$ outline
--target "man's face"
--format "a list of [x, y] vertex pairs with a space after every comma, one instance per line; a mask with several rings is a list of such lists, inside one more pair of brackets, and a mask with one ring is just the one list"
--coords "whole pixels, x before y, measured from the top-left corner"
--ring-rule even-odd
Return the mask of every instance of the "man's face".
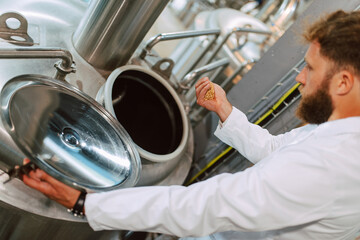
[[332, 64], [324, 57], [320, 55], [320, 45], [317, 43], [312, 43], [309, 48], [305, 56], [306, 66], [299, 74], [295, 80], [302, 84], [299, 88], [302, 97], [296, 113], [298, 117], [308, 123], [316, 124], [320, 124], [327, 121], [333, 112], [333, 104], [331, 96], [329, 93], [330, 83], [334, 73], [332, 69]]

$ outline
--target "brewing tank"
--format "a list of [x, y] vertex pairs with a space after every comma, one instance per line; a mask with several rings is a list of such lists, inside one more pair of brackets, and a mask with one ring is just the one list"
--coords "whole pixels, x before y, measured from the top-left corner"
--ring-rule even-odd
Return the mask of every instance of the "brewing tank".
[[[132, 161], [130, 170], [138, 169], [139, 176], [132, 186], [182, 184], [190, 168], [193, 152], [193, 136], [185, 107], [186, 102], [164, 75], [144, 62], [140, 64], [130, 63], [130, 59], [148, 31], [169, 1], [136, 1], [132, 0], [88, 1], [75, 0], [59, 1], [45, 1], [34, 0], [23, 2], [18, 0], [0, 4], [0, 87], [9, 94], [9, 114], [2, 110], [2, 115], [11, 114], [15, 111], [18, 122], [14, 122], [15, 117], [3, 117], [0, 128], [1, 152], [0, 169], [6, 172], [16, 165], [22, 164], [23, 157], [29, 157], [37, 161], [38, 165], [64, 182], [89, 191], [107, 191], [109, 179], [104, 178], [109, 172], [106, 166], [113, 166], [98, 160], [118, 152], [111, 146], [112, 142], [89, 145], [90, 136], [94, 136], [96, 142], [103, 135], [109, 136], [109, 128], [101, 128], [103, 119], [109, 124], [124, 130], [126, 138], [118, 141], [126, 147], [129, 141], [140, 160], [139, 168]], [[93, 232], [84, 219], [77, 218], [67, 213], [66, 209], [24, 185], [17, 178], [7, 183], [0, 185], [0, 210], [5, 218], [1, 218], [0, 236], [10, 239], [60, 239], [76, 237], [76, 239], [106, 239], [121, 238], [121, 232]], [[60, 164], [63, 159], [61, 152], [66, 154], [68, 160], [74, 156], [85, 157], [92, 156], [89, 164], [95, 166], [97, 170], [87, 168], [78, 170], [85, 176], [80, 184], [74, 180], [77, 170], [67, 171], [66, 167], [82, 165], [70, 161], [66, 164]], [[87, 114], [89, 109], [95, 109], [98, 120], [92, 119], [95, 115]], [[31, 104], [32, 99], [37, 99], [36, 107]], [[22, 113], [26, 116], [27, 122], [21, 119]], [[97, 183], [95, 189], [88, 181]], [[12, 124], [16, 126], [14, 134], [11, 129]], [[61, 149], [57, 153], [51, 146]], [[46, 84], [48, 77], [53, 85]], [[110, 169], [112, 180], [115, 173]], [[69, 100], [76, 96], [77, 102]], [[87, 150], [86, 154], [75, 155]], [[98, 174], [97, 180], [90, 179]], [[59, 167], [66, 168], [55, 172]], [[91, 126], [98, 123], [100, 127]], [[121, 183], [119, 187], [128, 186]], [[91, 160], [96, 159], [96, 164]]]

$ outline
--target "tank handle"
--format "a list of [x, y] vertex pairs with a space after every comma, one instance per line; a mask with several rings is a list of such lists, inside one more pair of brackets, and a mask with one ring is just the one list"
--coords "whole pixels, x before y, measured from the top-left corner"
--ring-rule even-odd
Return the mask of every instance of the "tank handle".
[[[0, 16], [0, 38], [4, 39], [5, 41], [10, 43], [13, 44], [23, 46], [32, 46], [35, 44], [34, 43], [33, 39], [27, 34], [28, 26], [27, 19], [20, 14], [15, 12], [8, 12], [1, 15]], [[20, 24], [19, 26], [13, 27], [9, 26], [7, 22], [7, 21], [11, 19], [16, 19]]]
[[165, 58], [161, 59], [150, 68], [159, 74], [163, 77], [168, 80], [170, 77], [172, 73], [172, 70], [174, 66], [174, 62], [172, 59], [168, 58]]

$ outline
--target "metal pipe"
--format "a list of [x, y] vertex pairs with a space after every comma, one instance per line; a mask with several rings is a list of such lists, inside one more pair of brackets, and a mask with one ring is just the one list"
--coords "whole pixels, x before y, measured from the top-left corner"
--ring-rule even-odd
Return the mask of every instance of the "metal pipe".
[[252, 65], [256, 62], [254, 61], [244, 61], [240, 66], [236, 68], [232, 74], [223, 81], [220, 85], [225, 91], [226, 92], [228, 92], [231, 88], [234, 85], [230, 83], [235, 79], [235, 77], [238, 75], [247, 67]]
[[242, 28], [236, 27], [238, 28], [234, 28], [224, 36], [222, 40], [215, 49], [211, 55], [205, 63], [206, 64], [210, 63], [214, 58], [216, 55], [232, 34], [237, 32], [250, 33], [266, 35], [270, 35], [273, 33], [270, 31], [266, 31], [253, 29], [247, 28]]
[[98, 69], [107, 70], [111, 71], [118, 67], [126, 64], [148, 31], [167, 4], [169, 0], [110, 0], [106, 1], [98, 0], [93, 0], [75, 32], [73, 36], [73, 43], [76, 50], [85, 60]]
[[220, 29], [212, 29], [208, 30], [203, 30], [199, 31], [195, 30], [181, 32], [169, 33], [162, 33], [155, 36], [148, 40], [145, 47], [143, 49], [139, 56], [139, 58], [144, 59], [146, 55], [151, 53], [151, 49], [158, 43], [161, 41], [165, 41], [172, 40], [181, 39], [185, 38], [202, 36], [207, 35], [214, 35], [217, 37], [220, 35], [221, 31]]
[[259, 12], [254, 16], [260, 20], [260, 21], [265, 22], [269, 19], [269, 17], [275, 10], [278, 6], [280, 2], [280, 0], [267, 0], [264, 4], [259, 10]]
[[207, 72], [209, 72], [219, 67], [224, 67], [228, 65], [230, 61], [226, 58], [224, 58], [219, 60], [199, 68], [192, 71], [187, 74], [179, 84], [179, 88], [178, 91], [181, 92], [185, 91], [190, 89], [192, 84], [198, 79], [198, 77]]
[[37, 59], [56, 58], [60, 58], [61, 61], [55, 64], [57, 71], [55, 77], [55, 79], [61, 80], [65, 80], [66, 75], [76, 70], [74, 65], [73, 58], [71, 54], [68, 50], [59, 48], [33, 48], [29, 49], [21, 48], [17, 48], [13, 49], [0, 49], [0, 58], [10, 58], [17, 59], [22, 58]]
[[280, 6], [278, 10], [274, 15], [273, 17], [270, 17], [271, 22], [278, 27], [282, 28], [283, 27], [287, 24], [289, 23], [289, 21], [293, 19], [296, 13], [296, 11], [299, 5], [300, 0], [284, 0]]

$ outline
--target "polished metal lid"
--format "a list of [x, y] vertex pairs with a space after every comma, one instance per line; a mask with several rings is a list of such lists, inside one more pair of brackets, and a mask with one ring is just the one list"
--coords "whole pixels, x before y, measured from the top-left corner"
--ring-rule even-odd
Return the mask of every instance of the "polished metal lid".
[[70, 84], [39, 75], [22, 75], [9, 80], [4, 86], [1, 93], [1, 118], [4, 126], [14, 141], [27, 157], [31, 159], [36, 165], [55, 178], [71, 186], [89, 191], [104, 191], [116, 188], [134, 186], [139, 178], [141, 169], [140, 158], [133, 142], [127, 133], [115, 118], [94, 100]]

